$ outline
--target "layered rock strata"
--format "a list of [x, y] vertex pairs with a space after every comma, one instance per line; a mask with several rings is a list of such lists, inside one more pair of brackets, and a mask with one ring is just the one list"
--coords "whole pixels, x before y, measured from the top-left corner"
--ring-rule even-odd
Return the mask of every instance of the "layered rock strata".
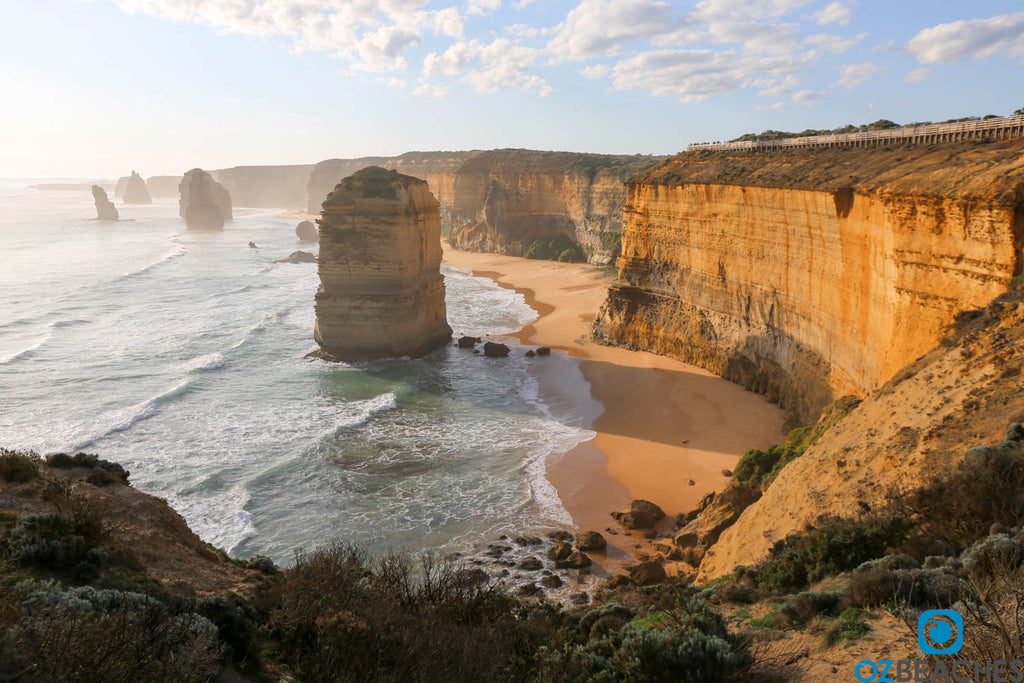
[[315, 299], [316, 316], [315, 339], [328, 357], [340, 360], [419, 355], [451, 339], [451, 330], [446, 320], [444, 279], [440, 273], [441, 250], [439, 205], [423, 180], [378, 167], [368, 167], [342, 180], [323, 203], [320, 225], [319, 273], [321, 285]]
[[184, 219], [189, 229], [218, 230], [223, 228], [225, 221], [231, 220], [233, 215], [230, 195], [209, 173], [197, 168], [186, 173], [180, 184], [179, 215]]
[[109, 200], [105, 190], [100, 185], [92, 185], [91, 189], [97, 213], [96, 220], [105, 221], [115, 221], [119, 220], [119, 215], [117, 210], [113, 203]]
[[131, 175], [127, 180], [122, 197], [122, 201], [126, 204], [151, 204], [152, 200], [145, 181], [137, 172], [133, 171]]
[[701, 366], [767, 396], [812, 422], [822, 407], [843, 394], [863, 396], [891, 378], [897, 370], [935, 345], [959, 311], [984, 304], [1002, 291], [1024, 263], [1024, 140], [911, 148], [802, 150], [787, 152], [734, 154], [704, 152], [683, 154], [629, 181], [618, 283], [611, 288], [592, 330], [598, 340], [673, 356]]
[[661, 161], [661, 157], [601, 155], [507, 149], [503, 150], [456, 152], [410, 152], [394, 158], [325, 161], [315, 166], [309, 181], [309, 213], [316, 213], [328, 190], [351, 169], [367, 161], [425, 180], [440, 203], [443, 225], [450, 230], [451, 243], [461, 249], [523, 255], [535, 241], [562, 235], [577, 243], [591, 263], [610, 263], [618, 252], [626, 178]]

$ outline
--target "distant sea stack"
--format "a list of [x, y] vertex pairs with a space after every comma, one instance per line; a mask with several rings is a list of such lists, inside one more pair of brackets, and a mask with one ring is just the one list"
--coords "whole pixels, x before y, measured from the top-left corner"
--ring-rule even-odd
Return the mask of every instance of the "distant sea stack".
[[128, 179], [124, 189], [123, 200], [124, 204], [151, 204], [152, 200], [144, 180], [137, 172], [133, 171], [131, 175]]
[[337, 361], [422, 354], [451, 339], [451, 329], [446, 321], [445, 288], [440, 269], [441, 258], [439, 205], [425, 181], [372, 165], [342, 180], [323, 202], [320, 224], [319, 275], [322, 283], [316, 297], [315, 339], [326, 354]]
[[206, 172], [197, 168], [187, 172], [180, 183], [179, 215], [184, 219], [189, 229], [210, 230], [223, 230], [224, 222], [233, 219], [230, 194]]
[[98, 185], [93, 185], [91, 188], [97, 212], [96, 220], [105, 221], [119, 221], [119, 214], [113, 203], [109, 200], [105, 190]]

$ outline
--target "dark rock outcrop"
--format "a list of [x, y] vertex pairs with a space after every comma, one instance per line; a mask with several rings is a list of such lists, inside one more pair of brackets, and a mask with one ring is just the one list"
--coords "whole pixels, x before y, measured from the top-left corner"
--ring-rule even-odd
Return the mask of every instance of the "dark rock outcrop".
[[152, 204], [152, 199], [147, 188], [146, 183], [140, 175], [133, 170], [125, 185], [122, 202], [126, 204]]
[[488, 357], [503, 358], [508, 356], [510, 351], [509, 347], [504, 344], [492, 342], [485, 342], [484, 347], [484, 355]]
[[221, 230], [225, 222], [232, 219], [232, 207], [229, 193], [206, 172], [197, 168], [186, 173], [180, 184], [179, 215], [184, 219], [189, 229], [210, 230]]
[[96, 220], [105, 221], [115, 221], [119, 220], [119, 215], [117, 210], [113, 203], [109, 200], [105, 190], [101, 187], [97, 185], [93, 185], [91, 189], [97, 213]]
[[314, 336], [326, 356], [340, 360], [419, 355], [451, 340], [451, 330], [446, 319], [444, 279], [440, 273], [441, 250], [439, 205], [423, 180], [377, 167], [368, 167], [344, 179], [325, 200], [320, 223], [319, 273], [321, 285], [316, 297], [316, 324]]
[[319, 237], [319, 233], [316, 225], [310, 221], [304, 220], [297, 225], [295, 232], [299, 240], [305, 242], [313, 242], [317, 241]]
[[605, 550], [607, 543], [603, 536], [598, 532], [594, 531], [586, 531], [577, 535], [575, 542], [578, 549], [586, 551]]
[[311, 253], [302, 251], [295, 251], [287, 257], [283, 259], [276, 260], [275, 263], [317, 263], [317, 256]]
[[463, 336], [459, 338], [457, 344], [458, 348], [463, 349], [472, 349], [482, 341], [479, 337]]

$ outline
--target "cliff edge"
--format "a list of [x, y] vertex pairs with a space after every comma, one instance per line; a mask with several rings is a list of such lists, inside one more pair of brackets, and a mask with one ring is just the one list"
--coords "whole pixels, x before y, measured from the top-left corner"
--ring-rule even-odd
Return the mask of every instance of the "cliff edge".
[[880, 387], [902, 367], [935, 346], [959, 311], [983, 305], [1002, 292], [1024, 263], [1024, 140], [872, 149], [853, 148], [736, 153], [702, 152], [684, 153], [629, 180], [623, 216], [622, 251], [618, 261], [619, 276], [595, 322], [592, 332], [598, 340], [682, 358], [766, 395], [810, 422], [829, 402], [842, 395], [864, 396]]

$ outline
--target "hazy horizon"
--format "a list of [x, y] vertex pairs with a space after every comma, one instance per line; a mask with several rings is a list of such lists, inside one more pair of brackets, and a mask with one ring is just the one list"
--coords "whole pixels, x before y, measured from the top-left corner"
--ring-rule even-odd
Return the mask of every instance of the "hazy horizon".
[[177, 175], [190, 168], [307, 164], [334, 157], [393, 156], [409, 151], [523, 148], [621, 154], [674, 154], [693, 142], [729, 139], [750, 131], [828, 128], [886, 118], [901, 123], [988, 114], [1007, 115], [1024, 104], [1015, 88], [1024, 58], [1024, 12], [1011, 1], [878, 3], [865, 0], [704, 0], [696, 3], [647, 0], [390, 0], [382, 1], [278, 0], [179, 2], [168, 0], [41, 0], [8, 4], [0, 31], [0, 57], [5, 65], [0, 80], [9, 105], [0, 116], [5, 132], [0, 178], [116, 178], [137, 169], [143, 176]]

